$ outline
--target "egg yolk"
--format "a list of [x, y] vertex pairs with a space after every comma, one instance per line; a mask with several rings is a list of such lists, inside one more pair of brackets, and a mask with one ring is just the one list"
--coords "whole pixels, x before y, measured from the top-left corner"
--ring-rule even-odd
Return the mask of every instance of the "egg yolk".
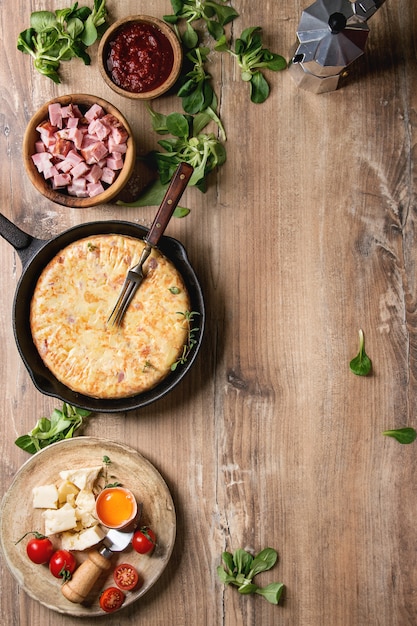
[[96, 507], [97, 514], [100, 520], [105, 526], [112, 527], [118, 527], [129, 521], [134, 517], [136, 509], [136, 503], [132, 494], [124, 489], [116, 488], [107, 488], [102, 492], [97, 500]]

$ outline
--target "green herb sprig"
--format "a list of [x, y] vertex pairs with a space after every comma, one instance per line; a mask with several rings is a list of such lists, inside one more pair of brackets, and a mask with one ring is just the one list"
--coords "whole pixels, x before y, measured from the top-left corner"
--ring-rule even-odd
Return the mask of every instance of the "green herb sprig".
[[34, 66], [39, 73], [48, 77], [56, 83], [61, 83], [58, 71], [61, 61], [68, 61], [75, 57], [81, 58], [86, 66], [92, 62], [87, 50], [101, 35], [105, 29], [107, 14], [105, 0], [94, 0], [93, 10], [86, 6], [78, 7], [78, 1], [71, 7], [52, 11], [34, 11], [30, 17], [30, 28], [22, 31], [18, 37], [17, 44], [18, 50], [33, 57]]
[[224, 163], [226, 156], [224, 147], [213, 133], [202, 133], [204, 129], [212, 119], [210, 112], [198, 114], [194, 117], [176, 113], [172, 113], [167, 116], [158, 115], [158, 134], [171, 134], [171, 138], [162, 139], [157, 143], [166, 151], [162, 153], [157, 151], [151, 153], [156, 163], [162, 184], [169, 183], [180, 162], [186, 162], [193, 166], [194, 170], [189, 182], [189, 186], [195, 186], [202, 191], [206, 190], [206, 175], [219, 165]]
[[255, 593], [262, 596], [269, 602], [273, 604], [278, 604], [284, 588], [284, 583], [272, 583], [264, 587], [259, 586], [253, 582], [254, 577], [261, 572], [269, 570], [275, 565], [278, 557], [277, 552], [271, 548], [265, 548], [254, 557], [248, 552], [242, 549], [237, 549], [233, 554], [227, 551], [222, 553], [222, 557], [223, 565], [217, 566], [217, 573], [220, 581], [227, 585], [231, 584], [237, 587], [239, 592], [244, 595]]
[[91, 414], [91, 412], [78, 408], [64, 402], [62, 410], [54, 409], [50, 418], [43, 417], [38, 420], [34, 428], [28, 434], [20, 436], [15, 440], [15, 444], [20, 448], [31, 454], [35, 453], [51, 444], [61, 440], [73, 438], [74, 434], [82, 425], [85, 418]]
[[185, 56], [191, 64], [191, 69], [187, 71], [181, 81], [182, 83], [176, 95], [182, 99], [182, 106], [185, 112], [191, 114], [195, 114], [211, 107], [215, 96], [211, 81], [211, 75], [206, 72], [205, 65], [208, 56], [210, 52], [210, 48], [202, 46], [197, 46], [189, 51]]
[[183, 347], [183, 350], [178, 360], [171, 365], [171, 371], [175, 371], [178, 365], [184, 365], [187, 361], [189, 355], [191, 351], [197, 342], [195, 336], [199, 329], [199, 328], [193, 326], [193, 322], [196, 315], [199, 315], [199, 313], [194, 311], [186, 311], [184, 312], [178, 312], [178, 314], [183, 316], [187, 323], [187, 340]]
[[350, 362], [350, 370], [355, 374], [359, 376], [365, 376], [370, 373], [372, 368], [372, 364], [371, 360], [368, 356], [365, 351], [365, 346], [364, 333], [360, 328], [359, 333], [359, 351], [357, 355]]
[[416, 437], [417, 437], [417, 433], [415, 429], [410, 427], [403, 428], [383, 431], [383, 435], [395, 438], [399, 443], [404, 444], [409, 444], [415, 441]]
[[[108, 455], [104, 455], [102, 459], [103, 467], [102, 473], [104, 480], [104, 484], [103, 489], [121, 486], [123, 484], [116, 480], [113, 482], [109, 482], [109, 468], [112, 463], [111, 459]], [[115, 478], [115, 476], [110, 476], [110, 478]]]
[[[206, 133], [202, 132], [205, 128], [215, 117], [214, 111], [210, 109], [193, 116], [177, 113], [172, 113], [166, 116], [154, 111], [148, 104], [147, 107], [151, 115], [153, 129], [160, 135], [171, 134], [169, 138], [161, 139], [158, 143], [164, 151], [152, 151], [147, 156], [147, 161], [158, 173], [159, 177], [134, 202], [126, 203], [120, 201], [116, 203], [125, 206], [148, 206], [161, 203], [170, 181], [179, 164], [183, 162], [189, 163], [194, 169], [188, 185], [197, 187], [200, 191], [205, 192], [207, 187], [206, 177], [213, 170], [225, 162], [226, 158], [226, 151], [220, 140], [212, 133]], [[189, 210], [183, 207], [177, 207], [174, 213], [175, 217], [183, 217], [188, 214]]]
[[268, 49], [263, 46], [261, 26], [247, 28], [243, 31], [240, 36], [235, 42], [234, 49], [227, 41], [226, 35], [224, 33], [215, 46], [215, 50], [227, 52], [234, 57], [240, 69], [242, 81], [249, 83], [250, 89], [250, 98], [253, 103], [259, 104], [264, 102], [268, 98], [270, 91], [269, 85], [263, 74], [262, 70], [280, 71], [287, 67], [287, 61], [280, 55], [273, 53]]
[[238, 15], [234, 8], [225, 4], [226, 0], [214, 1], [216, 0], [171, 0], [173, 15], [165, 15], [164, 20], [172, 24], [177, 24], [179, 20], [184, 19], [187, 24], [188, 38], [194, 38], [196, 35], [192, 23], [199, 20], [203, 20], [210, 35], [216, 39], [220, 38], [224, 32], [224, 26], [234, 20]]

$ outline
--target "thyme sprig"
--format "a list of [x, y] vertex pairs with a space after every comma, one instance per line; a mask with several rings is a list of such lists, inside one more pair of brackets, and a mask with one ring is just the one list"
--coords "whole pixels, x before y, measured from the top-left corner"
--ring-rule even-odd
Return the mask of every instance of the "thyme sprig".
[[178, 359], [171, 366], [171, 370], [175, 371], [178, 365], [184, 365], [187, 361], [189, 355], [191, 351], [197, 342], [196, 335], [200, 328], [193, 326], [193, 322], [196, 315], [200, 315], [200, 313], [195, 311], [186, 311], [184, 312], [177, 312], [178, 314], [183, 316], [187, 324], [187, 339], [183, 347], [182, 353]]

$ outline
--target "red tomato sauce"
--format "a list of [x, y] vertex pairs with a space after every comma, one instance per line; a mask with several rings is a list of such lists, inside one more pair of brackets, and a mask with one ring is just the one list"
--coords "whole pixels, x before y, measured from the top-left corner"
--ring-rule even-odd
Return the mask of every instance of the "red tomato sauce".
[[174, 56], [171, 45], [167, 37], [154, 25], [142, 22], [136, 22], [120, 28], [115, 37], [109, 44], [109, 52], [107, 60], [107, 68], [112, 81], [121, 88], [130, 92], [139, 93], [151, 91], [163, 84], [170, 74], [173, 66]]

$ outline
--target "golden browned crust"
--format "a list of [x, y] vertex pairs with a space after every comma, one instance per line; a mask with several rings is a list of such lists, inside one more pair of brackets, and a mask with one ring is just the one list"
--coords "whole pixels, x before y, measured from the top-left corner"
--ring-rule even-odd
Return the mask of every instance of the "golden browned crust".
[[128, 270], [137, 263], [145, 244], [142, 240], [120, 235], [112, 234], [93, 236], [76, 241], [65, 248], [54, 257], [43, 271], [37, 283], [31, 303], [30, 320], [33, 339], [43, 361], [57, 379], [74, 391], [96, 398], [121, 398], [136, 395], [152, 388], [166, 376], [182, 351], [187, 339], [187, 323], [182, 314], [190, 309], [189, 297], [181, 276], [171, 262], [155, 248], [145, 265], [146, 276], [126, 313], [122, 326], [118, 328], [106, 324], [110, 312], [116, 301]]

